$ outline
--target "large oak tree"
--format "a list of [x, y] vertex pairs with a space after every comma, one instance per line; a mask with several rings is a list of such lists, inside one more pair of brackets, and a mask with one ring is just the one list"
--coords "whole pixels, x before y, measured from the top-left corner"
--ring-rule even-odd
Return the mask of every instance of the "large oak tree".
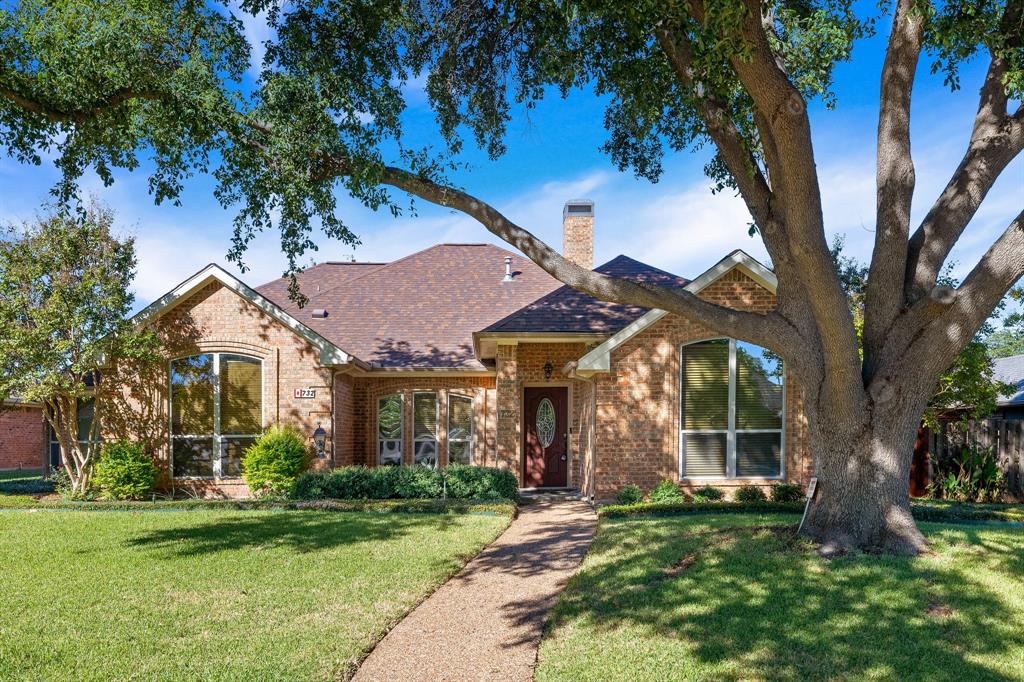
[[[114, 167], [135, 168], [143, 155], [152, 157], [151, 189], [158, 200], [176, 198], [190, 173], [213, 171], [222, 203], [238, 207], [232, 257], [239, 260], [256, 230], [278, 229], [291, 264], [310, 246], [311, 224], [344, 241], [354, 240], [335, 201], [340, 189], [374, 208], [402, 209], [410, 195], [467, 213], [563, 282], [603, 299], [664, 309], [779, 352], [800, 377], [819, 487], [804, 527], [829, 548], [874, 547], [914, 553], [925, 543], [910, 515], [907, 485], [914, 432], [938, 378], [1024, 271], [1024, 213], [1007, 217], [1007, 227], [957, 288], [937, 280], [948, 257], [994, 182], [1024, 146], [1022, 0], [899, 0], [887, 4], [880, 25], [891, 25], [879, 84], [876, 231], [864, 306], [863, 351], [826, 240], [807, 103], [816, 98], [830, 105], [833, 66], [850, 57], [853, 43], [876, 25], [859, 7], [845, 0], [683, 0], [679, 1], [551, 0], [245, 0], [243, 12], [265, 11], [275, 32], [255, 86], [244, 81], [249, 52], [240, 23], [222, 7], [201, 1], [53, 2], [26, 0], [0, 12], [0, 145], [20, 159], [36, 163], [45, 149], [55, 154], [64, 178], [55, 191], [63, 201], [74, 198], [77, 178], [89, 167], [110, 181]], [[607, 99], [605, 150], [617, 167], [657, 180], [664, 154], [713, 143], [715, 154], [705, 169], [720, 187], [734, 188], [745, 202], [778, 276], [778, 307], [767, 315], [727, 310], [684, 291], [616, 279], [575, 266], [485, 200], [445, 180], [466, 139], [498, 160], [512, 107], [577, 88], [589, 88]], [[960, 64], [975, 57], [988, 63], [964, 157], [920, 224], [910, 224], [915, 173], [910, 146], [910, 103], [920, 60], [929, 59], [950, 84], [958, 85]], [[403, 135], [404, 83], [423, 75], [439, 128], [430, 145]]]

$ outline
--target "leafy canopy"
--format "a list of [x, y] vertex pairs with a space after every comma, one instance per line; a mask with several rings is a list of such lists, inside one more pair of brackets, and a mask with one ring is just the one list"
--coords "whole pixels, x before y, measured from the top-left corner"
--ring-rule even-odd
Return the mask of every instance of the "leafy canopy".
[[75, 399], [90, 396], [97, 367], [109, 358], [148, 352], [150, 341], [146, 335], [134, 333], [127, 318], [134, 301], [131, 284], [137, 267], [133, 240], [120, 240], [112, 233], [113, 211], [94, 203], [87, 206], [81, 216], [71, 216], [55, 210], [21, 226], [8, 225], [0, 234], [0, 327], [5, 331], [0, 337], [0, 397], [17, 396], [28, 401], [48, 402], [59, 396]]
[[[258, 231], [277, 228], [292, 271], [305, 251], [317, 248], [310, 235], [315, 225], [342, 242], [357, 242], [335, 200], [339, 187], [369, 207], [403, 211], [407, 207], [379, 183], [390, 164], [438, 181], [457, 163], [467, 140], [494, 158], [501, 157], [512, 106], [532, 107], [542, 98], [582, 87], [606, 98], [604, 149], [617, 167], [657, 181], [665, 152], [701, 148], [712, 140], [700, 109], [712, 101], [735, 127], [754, 164], [765, 163], [751, 96], [739, 83], [729, 59], [750, 53], [740, 28], [750, 9], [738, 0], [700, 2], [704, 21], [696, 20], [689, 3], [615, 0], [483, 2], [464, 0], [313, 0], [307, 1], [243, 0], [241, 12], [266, 12], [276, 38], [269, 41], [258, 81], [245, 80], [250, 51], [240, 22], [229, 6], [192, 0], [128, 0], [124, 2], [27, 0], [0, 6], [0, 145], [19, 160], [40, 164], [43, 154], [55, 154], [63, 176], [55, 191], [60, 201], [71, 201], [81, 174], [90, 167], [108, 184], [114, 168], [136, 169], [144, 157], [153, 160], [150, 189], [157, 201], [177, 200], [189, 175], [213, 171], [218, 181], [217, 198], [237, 211], [232, 259], [242, 264], [245, 247]], [[854, 42], [872, 31], [877, 18], [849, 0], [779, 0], [763, 4], [770, 41], [802, 96], [833, 106], [832, 75], [836, 63], [849, 59]], [[1017, 35], [1000, 24], [1004, 2], [951, 0], [918, 8], [928, 18], [923, 45], [949, 85], [958, 87], [960, 65], [983, 50], [999, 56], [1009, 65], [1002, 81], [1012, 99], [1024, 93], [1024, 58]], [[403, 125], [407, 82], [423, 76], [437, 125], [429, 140], [413, 139]], [[657, 41], [659, 29], [686, 35], [692, 50], [689, 78], [679, 78]], [[705, 168], [720, 190], [736, 183], [717, 152]]]

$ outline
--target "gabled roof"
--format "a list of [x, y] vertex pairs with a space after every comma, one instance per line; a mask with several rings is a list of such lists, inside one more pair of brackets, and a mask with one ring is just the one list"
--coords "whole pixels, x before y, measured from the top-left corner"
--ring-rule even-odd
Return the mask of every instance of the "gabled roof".
[[[296, 274], [296, 278], [303, 294], [308, 297], [335, 287], [350, 280], [387, 265], [387, 263], [355, 262], [327, 262], [314, 265]], [[288, 278], [280, 278], [254, 288], [267, 298], [276, 301], [284, 301], [291, 304], [288, 298], [288, 287], [290, 282]]]
[[[519, 332], [577, 334], [589, 333], [606, 334], [615, 333], [646, 313], [650, 309], [639, 307], [605, 302], [567, 286], [563, 286], [482, 330], [480, 335], [496, 335]], [[682, 287], [689, 282], [685, 279], [619, 254], [612, 260], [596, 268], [596, 272], [642, 282]]]
[[[258, 288], [322, 336], [378, 369], [483, 371], [487, 369], [474, 354], [472, 334], [558, 288], [561, 284], [525, 257], [490, 244], [441, 244], [389, 263], [349, 276], [350, 264], [326, 264], [311, 274], [312, 269], [304, 273], [308, 283], [301, 291], [310, 299], [303, 309], [287, 299], [286, 286], [273, 282]], [[505, 257], [512, 258], [513, 281], [504, 282]], [[326, 309], [327, 318], [312, 318], [313, 309]], [[311, 290], [319, 281], [320, 291]]]
[[309, 342], [320, 351], [320, 363], [327, 366], [353, 364], [365, 365], [357, 359], [284, 310], [278, 305], [217, 265], [209, 264], [177, 287], [136, 314], [132, 319], [139, 324], [155, 319], [173, 308], [192, 294], [212, 282], [218, 282], [238, 295]]
[[994, 378], [1005, 383], [1015, 386], [1016, 390], [1007, 396], [1001, 396], [997, 401], [999, 406], [1024, 405], [1024, 354], [996, 359], [994, 361]]
[[[737, 269], [774, 294], [777, 287], [777, 279], [771, 270], [741, 250], [736, 250], [717, 263], [687, 285], [684, 289], [696, 294], [732, 270]], [[585, 376], [610, 371], [610, 355], [613, 350], [655, 323], [667, 314], [665, 310], [653, 309], [626, 326], [581, 358], [577, 364], [576, 371]]]

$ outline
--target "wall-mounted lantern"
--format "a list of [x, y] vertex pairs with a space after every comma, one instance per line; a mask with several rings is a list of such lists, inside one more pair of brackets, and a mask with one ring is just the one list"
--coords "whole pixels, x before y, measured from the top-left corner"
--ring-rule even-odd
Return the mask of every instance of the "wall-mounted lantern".
[[554, 368], [552, 363], [549, 360], [543, 367], [544, 377], [546, 381], [550, 381], [552, 377]]
[[322, 428], [322, 427], [319, 423], [312, 435], [318, 458], [325, 458], [325, 449], [328, 432]]

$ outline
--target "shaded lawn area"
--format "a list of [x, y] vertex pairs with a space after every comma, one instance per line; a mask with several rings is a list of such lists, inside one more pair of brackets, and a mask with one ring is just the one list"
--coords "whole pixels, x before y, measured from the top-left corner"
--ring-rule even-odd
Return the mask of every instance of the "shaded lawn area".
[[0, 512], [0, 585], [0, 679], [168, 679], [243, 680], [332, 679], [345, 676], [362, 655], [397, 620], [500, 533], [509, 523], [508, 515], [288, 511], [16, 512]]
[[586, 560], [553, 611], [540, 652], [536, 680], [760, 680], [851, 679], [906, 680], [1024, 680], [1024, 527], [920, 524], [932, 543], [933, 554], [915, 559], [859, 555], [828, 561], [819, 558], [808, 544], [795, 538], [793, 515], [732, 515], [603, 520]]

